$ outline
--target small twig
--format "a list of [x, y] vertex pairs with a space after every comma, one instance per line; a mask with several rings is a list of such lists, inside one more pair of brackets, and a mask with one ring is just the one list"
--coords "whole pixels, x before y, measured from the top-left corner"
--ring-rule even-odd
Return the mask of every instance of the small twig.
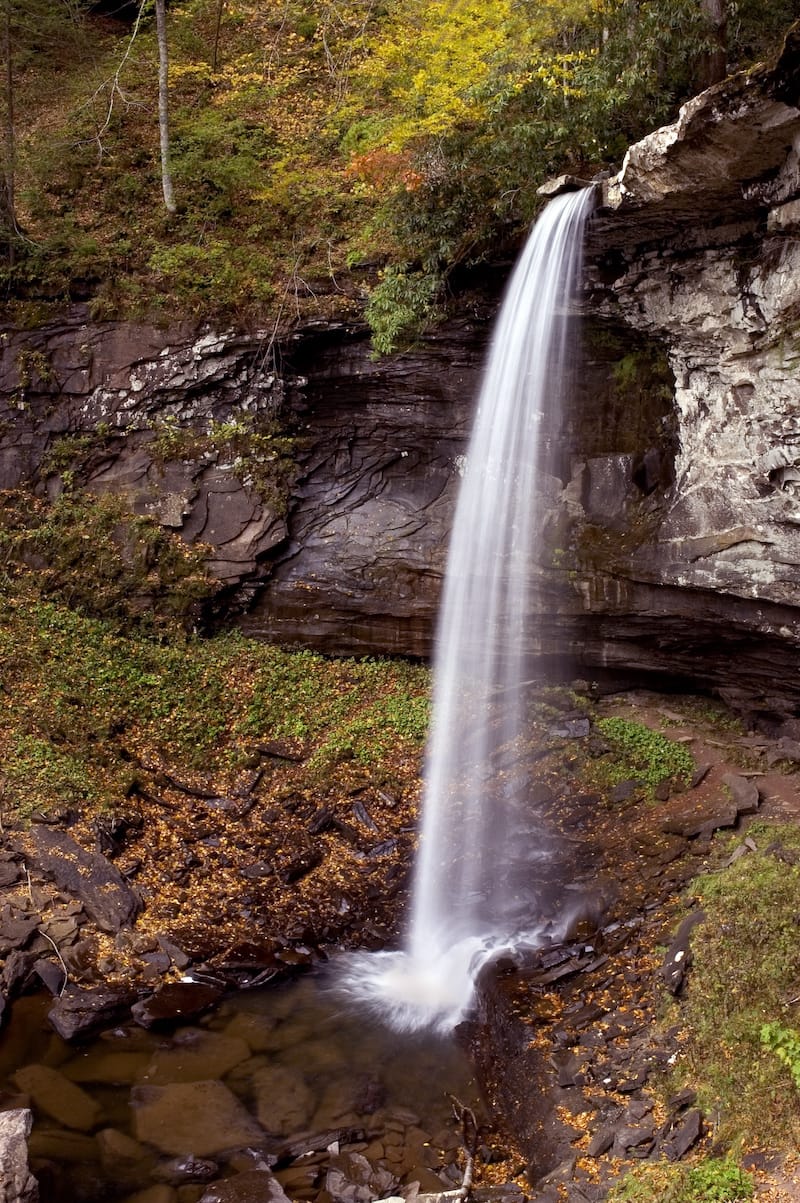
[[466, 1160], [460, 1188], [454, 1195], [454, 1199], [458, 1199], [465, 1203], [469, 1198], [472, 1190], [475, 1160], [478, 1140], [478, 1124], [473, 1110], [460, 1102], [455, 1096], [450, 1096], [453, 1106], [454, 1115], [461, 1124], [462, 1132], [462, 1141], [466, 1156]]
[[59, 992], [59, 997], [63, 996], [65, 990], [69, 979], [68, 970], [58, 947], [54, 940], [40, 927], [38, 931], [50, 944], [55, 952], [61, 967], [64, 974], [64, 981]]

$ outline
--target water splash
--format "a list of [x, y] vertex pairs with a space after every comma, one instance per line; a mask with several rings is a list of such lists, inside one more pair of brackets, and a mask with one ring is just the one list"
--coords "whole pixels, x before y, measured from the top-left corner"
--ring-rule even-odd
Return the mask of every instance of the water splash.
[[535, 500], [548, 470], [544, 415], [560, 412], [575, 357], [574, 298], [581, 276], [583, 231], [593, 194], [588, 190], [554, 198], [537, 222], [510, 281], [495, 330], [469, 446], [449, 550], [436, 647], [432, 728], [426, 755], [421, 837], [413, 884], [411, 920], [405, 952], [354, 957], [344, 976], [344, 988], [400, 1029], [454, 1026], [468, 1010], [477, 973], [502, 948], [542, 944], [547, 926], [559, 921], [543, 914], [556, 886], [547, 870], [555, 850], [555, 838], [530, 800], [524, 753], [528, 721], [528, 695], [537, 638], [534, 622], [539, 514]]

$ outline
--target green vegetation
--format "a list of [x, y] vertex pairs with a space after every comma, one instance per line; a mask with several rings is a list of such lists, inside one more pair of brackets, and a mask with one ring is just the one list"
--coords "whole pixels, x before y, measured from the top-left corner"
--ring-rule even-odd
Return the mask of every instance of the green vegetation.
[[609, 1203], [743, 1203], [753, 1197], [754, 1187], [752, 1177], [727, 1158], [710, 1158], [693, 1165], [680, 1165], [650, 1164], [638, 1167], [628, 1173], [620, 1184], [614, 1187], [608, 1195]]
[[678, 1070], [680, 1079], [697, 1086], [704, 1111], [717, 1119], [716, 1134], [720, 1140], [731, 1143], [758, 1132], [768, 1133], [771, 1144], [794, 1143], [798, 1136], [796, 1083], [800, 1056], [800, 1042], [797, 1037], [797, 1000], [800, 995], [800, 946], [797, 940], [797, 901], [800, 884], [800, 828], [756, 822], [748, 830], [759, 849], [694, 883], [697, 899], [707, 918], [693, 930], [692, 941], [694, 964], [680, 1020], [688, 1036]]
[[762, 1044], [773, 1052], [781, 1063], [788, 1069], [796, 1088], [800, 1091], [800, 1033], [794, 1029], [785, 1027], [776, 1020], [763, 1026], [760, 1034]]
[[354, 769], [381, 784], [405, 757], [416, 765], [426, 726], [428, 674], [424, 668], [386, 661], [332, 661], [308, 652], [290, 653], [230, 634], [208, 639], [182, 638], [160, 643], [136, 633], [120, 634], [113, 625], [52, 604], [17, 586], [5, 589], [0, 620], [0, 747], [5, 815], [63, 811], [65, 805], [91, 809], [121, 803], [136, 776], [136, 764], [169, 764], [174, 771], [235, 772], [247, 761], [255, 743], [285, 739], [309, 765], [298, 768], [297, 785], [318, 783], [320, 770], [355, 757]]
[[[521, 232], [540, 205], [535, 188], [548, 175], [567, 169], [586, 177], [618, 161], [627, 144], [676, 113], [677, 105], [719, 70], [719, 37], [698, 0], [483, 0], [238, 0], [220, 7], [217, 0], [173, 0], [168, 15], [171, 157], [178, 212], [168, 213], [161, 202], [156, 103], [157, 43], [150, 5], [133, 27], [92, 14], [85, 0], [8, 0], [14, 121], [6, 120], [3, 243], [6, 253], [0, 281], [16, 310], [86, 298], [95, 317], [136, 316], [168, 320], [183, 314], [289, 323], [309, 312], [361, 313], [366, 298], [379, 352], [402, 346], [441, 310], [454, 266], [474, 264]], [[746, 66], [775, 51], [796, 10], [795, 0], [741, 0], [728, 8], [727, 68]]]
[[639, 722], [619, 717], [610, 717], [597, 720], [597, 728], [611, 746], [612, 751], [595, 762], [595, 771], [602, 775], [609, 786], [633, 778], [639, 779], [648, 786], [653, 787], [666, 779], [676, 779], [684, 783], [690, 778], [695, 766], [692, 755], [686, 748]]
[[[200, 603], [212, 594], [213, 586], [205, 567], [207, 550], [203, 545], [189, 546], [153, 519], [133, 514], [121, 498], [110, 495], [96, 496], [68, 488], [51, 505], [24, 491], [0, 493], [0, 572], [5, 574], [5, 586], [13, 591], [12, 581], [34, 579], [38, 595], [54, 598], [89, 615], [98, 616], [154, 634], [192, 626], [198, 619]], [[82, 438], [56, 444], [52, 464], [61, 463], [62, 480], [69, 484], [72, 470], [62, 466], [86, 451]]]

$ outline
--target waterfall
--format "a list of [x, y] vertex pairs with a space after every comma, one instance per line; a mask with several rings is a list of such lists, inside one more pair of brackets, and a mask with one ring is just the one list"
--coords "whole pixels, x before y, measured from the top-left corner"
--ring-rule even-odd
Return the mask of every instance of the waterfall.
[[583, 229], [592, 205], [591, 189], [555, 197], [539, 218], [511, 278], [498, 319], [485, 372], [457, 504], [437, 630], [432, 724], [426, 756], [421, 832], [413, 883], [410, 925], [404, 952], [360, 955], [346, 972], [346, 990], [377, 1008], [396, 1028], [452, 1027], [469, 1008], [476, 972], [501, 948], [542, 942], [542, 875], [535, 866], [553, 854], [553, 837], [528, 799], [525, 760], [532, 657], [536, 649], [537, 511], [535, 500], [548, 467], [544, 416], [560, 413], [575, 358], [574, 300], [581, 279]]

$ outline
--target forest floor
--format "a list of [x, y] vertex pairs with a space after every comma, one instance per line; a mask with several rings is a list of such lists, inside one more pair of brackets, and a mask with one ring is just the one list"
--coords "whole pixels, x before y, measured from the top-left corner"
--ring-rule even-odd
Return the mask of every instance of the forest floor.
[[[10, 997], [39, 980], [54, 992], [56, 1008], [112, 988], [128, 1005], [194, 975], [227, 987], [285, 977], [342, 949], [392, 947], [400, 940], [415, 846], [428, 680], [425, 670], [386, 663], [333, 662], [224, 639], [198, 650], [132, 643], [100, 625], [19, 595], [4, 615], [0, 739], [4, 754], [0, 918], [3, 993]], [[800, 1199], [800, 1174], [791, 1155], [800, 1130], [794, 1073], [800, 1066], [800, 951], [796, 935], [800, 872], [800, 749], [795, 741], [754, 731], [710, 699], [633, 690], [603, 697], [564, 689], [546, 691], [532, 712], [528, 761], [541, 814], [575, 855], [570, 896], [582, 900], [569, 931], [537, 960], [498, 968], [500, 1040], [488, 1033], [489, 1065], [481, 1067], [508, 1144], [503, 1159], [479, 1168], [478, 1182], [513, 1181], [536, 1200], [596, 1200], [628, 1173], [620, 1200], [701, 1199], [690, 1173], [725, 1174], [750, 1166], [758, 1198], [774, 1203]], [[545, 1123], [532, 1098], [537, 1081], [546, 1097], [556, 1174], [531, 1186], [554, 1162], [536, 1164]], [[699, 1114], [697, 1135], [674, 1163], [658, 1159], [694, 1112]], [[103, 920], [98, 895], [131, 903], [127, 918]], [[704, 912], [676, 960], [673, 942], [686, 918]], [[53, 873], [53, 856], [69, 864], [74, 851], [76, 874]]]

